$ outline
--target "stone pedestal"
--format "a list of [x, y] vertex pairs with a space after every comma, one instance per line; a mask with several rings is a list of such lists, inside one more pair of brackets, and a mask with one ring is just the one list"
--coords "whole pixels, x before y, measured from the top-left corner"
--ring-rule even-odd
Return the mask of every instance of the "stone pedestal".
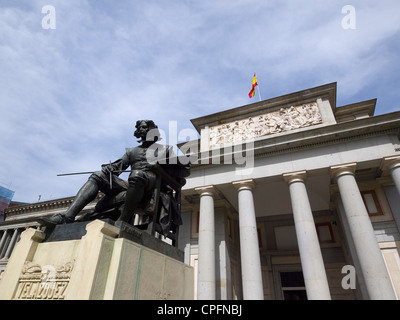
[[[47, 235], [42, 231], [30, 228], [21, 234], [21, 239], [16, 245], [0, 283], [0, 299], [58, 299], [78, 300], [113, 299], [148, 299], [152, 300], [167, 299], [194, 299], [194, 275], [193, 268], [167, 254], [161, 253], [147, 247], [140, 243], [124, 238], [118, 238], [121, 230], [103, 221], [96, 220], [86, 225], [86, 233], [78, 239], [62, 240], [57, 239], [50, 241], [45, 240]], [[77, 225], [71, 224], [73, 229]], [[62, 228], [68, 228], [67, 224]]]

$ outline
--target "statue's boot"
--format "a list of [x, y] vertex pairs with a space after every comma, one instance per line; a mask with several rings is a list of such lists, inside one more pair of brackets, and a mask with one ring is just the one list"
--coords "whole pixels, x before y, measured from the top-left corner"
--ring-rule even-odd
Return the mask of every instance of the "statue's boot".
[[77, 214], [89, 203], [95, 199], [99, 191], [99, 187], [96, 181], [90, 179], [84, 184], [78, 192], [69, 208], [65, 212], [56, 214], [46, 220], [48, 220], [53, 223], [58, 224], [74, 222]]

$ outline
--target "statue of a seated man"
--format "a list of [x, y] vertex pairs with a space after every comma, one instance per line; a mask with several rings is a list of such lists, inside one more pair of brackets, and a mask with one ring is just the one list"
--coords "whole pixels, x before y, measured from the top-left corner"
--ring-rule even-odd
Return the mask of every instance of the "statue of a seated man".
[[[178, 163], [175, 165], [163, 164], [167, 162], [170, 157], [170, 147], [158, 144], [156, 142], [159, 136], [157, 127], [152, 120], [140, 120], [136, 122], [136, 130], [133, 135], [139, 139], [141, 145], [127, 150], [121, 158], [114, 162], [106, 165], [102, 165], [101, 171], [94, 172], [89, 178], [87, 182], [81, 187], [69, 208], [64, 213], [58, 213], [49, 218], [50, 221], [57, 224], [74, 222], [77, 215], [86, 205], [95, 199], [100, 190], [105, 196], [99, 200], [95, 211], [104, 211], [110, 209], [114, 206], [120, 206], [122, 203], [120, 215], [115, 224], [117, 226], [124, 222], [130, 222], [136, 209], [141, 206], [145, 205], [150, 200], [155, 188], [157, 176], [157, 166], [164, 167], [173, 178], [178, 180], [181, 185], [186, 181], [183, 179], [189, 175], [190, 169], [188, 165], [182, 165]], [[122, 171], [124, 171], [131, 166], [131, 171], [127, 182], [118, 177]], [[160, 159], [164, 160], [160, 166], [159, 162]]]

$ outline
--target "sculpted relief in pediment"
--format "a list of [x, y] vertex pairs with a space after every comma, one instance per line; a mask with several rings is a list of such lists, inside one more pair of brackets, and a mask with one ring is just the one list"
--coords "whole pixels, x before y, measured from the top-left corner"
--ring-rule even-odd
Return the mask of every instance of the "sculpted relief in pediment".
[[215, 126], [209, 128], [209, 132], [210, 146], [211, 148], [226, 144], [236, 143], [265, 136], [292, 130], [322, 123], [321, 115], [316, 102], [283, 108], [277, 111], [267, 113], [260, 115]]

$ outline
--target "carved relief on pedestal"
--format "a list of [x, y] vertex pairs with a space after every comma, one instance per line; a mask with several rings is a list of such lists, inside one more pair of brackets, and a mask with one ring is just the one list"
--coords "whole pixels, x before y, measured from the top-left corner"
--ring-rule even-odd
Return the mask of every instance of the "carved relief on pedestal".
[[316, 102], [296, 106], [292, 106], [287, 108], [282, 108], [278, 111], [271, 112], [257, 116], [235, 121], [220, 125], [214, 126], [209, 128], [210, 147], [226, 144], [235, 143], [268, 135], [292, 130], [322, 123], [322, 119]]
[[52, 265], [47, 265], [41, 266], [38, 264], [28, 261], [26, 261], [22, 269], [14, 299], [64, 299], [66, 290], [69, 283], [72, 270], [75, 261], [71, 261], [64, 264], [57, 268]]

